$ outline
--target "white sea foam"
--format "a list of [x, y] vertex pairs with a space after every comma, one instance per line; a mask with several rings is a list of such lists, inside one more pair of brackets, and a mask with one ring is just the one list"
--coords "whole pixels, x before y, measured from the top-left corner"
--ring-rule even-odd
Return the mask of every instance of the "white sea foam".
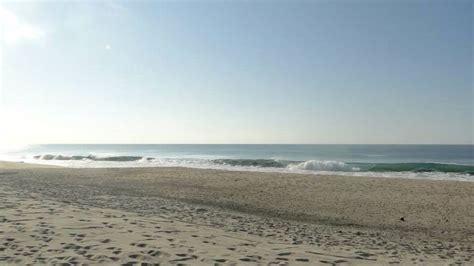
[[286, 167], [290, 170], [305, 170], [326, 171], [359, 171], [360, 169], [356, 167], [351, 166], [343, 162], [338, 161], [318, 160], [310, 160], [308, 161], [303, 162], [296, 164], [291, 164]]
[[[6, 154], [0, 152], [0, 160], [13, 161], [20, 161], [28, 163], [32, 163], [45, 164], [77, 168], [108, 168], [131, 167], [182, 167], [206, 169], [215, 169], [235, 171], [245, 171], [276, 172], [306, 174], [325, 175], [370, 176], [377, 177], [423, 179], [468, 181], [474, 182], [474, 175], [470, 175], [465, 173], [443, 173], [434, 171], [430, 172], [421, 171], [401, 172], [392, 172], [370, 171], [366, 162], [364, 166], [354, 163], [347, 163], [335, 160], [309, 160], [301, 162], [269, 159], [238, 159], [238, 157], [227, 157], [213, 154], [203, 155], [181, 153], [174, 157], [159, 152], [94, 150], [93, 152], [87, 151], [79, 151], [67, 148], [62, 150], [58, 153], [51, 150], [37, 152], [33, 151], [28, 153], [22, 152]], [[130, 158], [130, 161], [110, 161], [119, 159], [115, 157], [125, 157]], [[131, 158], [137, 155], [139, 159]], [[67, 160], [62, 159], [66, 157], [71, 157]], [[86, 158], [76, 159], [81, 156]], [[164, 158], [158, 156], [169, 156]], [[190, 156], [186, 159], [184, 156]], [[75, 155], [75, 159], [71, 158]]]
[[[2, 156], [0, 160], [15, 161], [20, 161], [28, 163], [46, 164], [60, 166], [76, 168], [112, 168], [135, 167], [180, 167], [204, 169], [214, 169], [236, 171], [248, 171], [273, 172], [324, 175], [366, 176], [393, 178], [424, 179], [439, 180], [448, 180], [467, 181], [474, 182], [474, 176], [462, 173], [421, 172], [376, 172], [364, 171], [354, 166], [340, 161], [320, 160], [310, 160], [299, 163], [290, 163], [285, 167], [265, 167], [250, 165], [245, 166], [217, 163], [214, 159], [192, 158], [156, 158], [144, 157], [140, 159], [132, 161], [106, 161], [83, 158], [79, 160], [60, 160], [60, 155], [54, 154], [46, 154], [39, 157], [41, 159], [36, 159], [32, 156], [18, 156], [14, 157], [10, 156], [6, 157]], [[90, 158], [96, 158], [104, 157], [95, 155]], [[106, 154], [109, 156], [113, 154]]]

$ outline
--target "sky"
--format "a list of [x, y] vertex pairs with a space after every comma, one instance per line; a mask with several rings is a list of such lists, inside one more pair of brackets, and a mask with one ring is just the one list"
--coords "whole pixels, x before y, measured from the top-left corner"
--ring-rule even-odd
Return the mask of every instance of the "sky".
[[471, 1], [247, 1], [105, 1], [73, 1], [3, 2], [0, 7], [1, 42], [0, 57], [0, 145], [43, 143], [290, 143], [357, 144], [473, 144], [473, 7]]

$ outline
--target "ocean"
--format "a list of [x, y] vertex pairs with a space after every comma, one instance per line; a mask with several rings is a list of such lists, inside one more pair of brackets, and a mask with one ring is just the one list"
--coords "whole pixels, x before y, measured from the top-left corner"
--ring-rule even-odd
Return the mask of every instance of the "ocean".
[[82, 168], [87, 167], [95, 168], [116, 167], [184, 167], [231, 170], [318, 174], [325, 174], [359, 176], [372, 176], [442, 180], [474, 181], [474, 145], [280, 145], [272, 144], [266, 145], [210, 144], [68, 144], [47, 144], [43, 145], [32, 145], [12, 150], [0, 152], [0, 160], [17, 161]]

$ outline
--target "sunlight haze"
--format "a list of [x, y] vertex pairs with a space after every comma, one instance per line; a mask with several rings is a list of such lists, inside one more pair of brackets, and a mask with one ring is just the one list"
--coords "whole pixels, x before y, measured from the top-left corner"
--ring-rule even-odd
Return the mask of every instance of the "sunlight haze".
[[473, 144], [472, 25], [472, 3], [468, 1], [387, 1], [383, 3], [358, 1], [259, 2], [135, 2], [129, 1], [7, 2], [0, 6], [1, 40], [1, 84], [0, 115], [3, 122], [0, 137], [2, 146], [26, 143], [332, 143]]

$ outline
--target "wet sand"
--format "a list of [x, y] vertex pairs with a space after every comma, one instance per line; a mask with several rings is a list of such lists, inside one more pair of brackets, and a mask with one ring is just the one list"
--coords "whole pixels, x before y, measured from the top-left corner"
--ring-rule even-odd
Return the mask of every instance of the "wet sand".
[[0, 169], [4, 170], [7, 169], [26, 169], [30, 168], [34, 169], [41, 168], [59, 168], [61, 167], [51, 165], [35, 164], [26, 163], [20, 162], [14, 162], [0, 161]]
[[222, 264], [242, 263], [281, 264], [382, 264], [472, 264], [474, 236], [474, 183], [466, 182], [438, 181], [267, 173], [239, 172], [177, 168], [80, 169], [58, 168], [54, 169], [14, 167], [0, 169], [0, 209], [0, 263], [53, 263], [57, 262], [112, 263], [143, 262], [155, 263]]

